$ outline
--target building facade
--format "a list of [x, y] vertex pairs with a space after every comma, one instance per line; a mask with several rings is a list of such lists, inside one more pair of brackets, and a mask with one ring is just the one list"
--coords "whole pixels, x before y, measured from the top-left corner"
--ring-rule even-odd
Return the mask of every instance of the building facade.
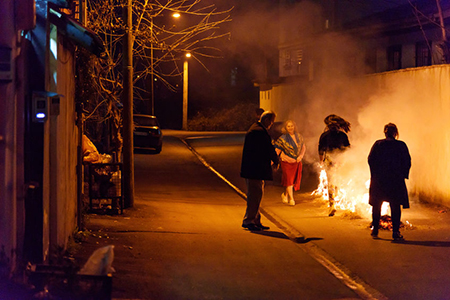
[[78, 196], [80, 190], [77, 170], [81, 132], [77, 125], [78, 117], [75, 98], [75, 82], [76, 68], [75, 55], [77, 47], [83, 47], [98, 55], [103, 50], [94, 34], [86, 29], [73, 19], [74, 7], [71, 1], [21, 0], [6, 0], [0, 2], [0, 27], [3, 33], [0, 37], [0, 51], [1, 55], [0, 70], [0, 205], [0, 248], [0, 274], [7, 277], [22, 270], [23, 265], [29, 262], [36, 263], [49, 262], [53, 256], [66, 247], [69, 238], [77, 227], [80, 214]]

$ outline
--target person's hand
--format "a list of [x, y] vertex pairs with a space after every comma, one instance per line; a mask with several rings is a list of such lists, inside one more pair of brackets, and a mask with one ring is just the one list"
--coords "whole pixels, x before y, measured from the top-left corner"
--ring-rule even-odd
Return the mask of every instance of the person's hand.
[[296, 162], [297, 160], [297, 163], [301, 162], [303, 157], [304, 156], [299, 155], [301, 156], [298, 156]]
[[285, 160], [283, 161], [286, 161], [288, 163], [293, 163], [297, 162], [297, 160], [291, 157], [286, 156]]

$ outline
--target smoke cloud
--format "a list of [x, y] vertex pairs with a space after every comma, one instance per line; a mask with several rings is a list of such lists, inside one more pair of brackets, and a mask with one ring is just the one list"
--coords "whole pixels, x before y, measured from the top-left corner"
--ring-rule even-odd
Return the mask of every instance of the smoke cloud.
[[[383, 127], [390, 122], [395, 123], [399, 129], [400, 137], [408, 146], [412, 157], [412, 169], [407, 185], [411, 195], [416, 195], [425, 200], [450, 205], [450, 192], [447, 181], [450, 171], [450, 164], [447, 158], [450, 151], [450, 119], [448, 114], [450, 106], [450, 68], [444, 65], [402, 70], [364, 76], [367, 67], [364, 62], [361, 44], [351, 36], [339, 34], [329, 34], [313, 41], [305, 51], [305, 62], [299, 67], [306, 68], [306, 75], [300, 80], [286, 81], [283, 85], [273, 86], [271, 108], [278, 113], [278, 121], [293, 120], [299, 125], [299, 130], [305, 138], [307, 146], [307, 154], [305, 158], [309, 164], [315, 165], [318, 161], [318, 140], [325, 127], [324, 118], [330, 114], [339, 115], [351, 123], [352, 129], [349, 135], [351, 148], [343, 154], [342, 182], [351, 184], [348, 189], [356, 196], [361, 196], [368, 191], [364, 184], [370, 177], [370, 173], [367, 158], [374, 141], [384, 138]], [[303, 11], [302, 16], [309, 11]]]

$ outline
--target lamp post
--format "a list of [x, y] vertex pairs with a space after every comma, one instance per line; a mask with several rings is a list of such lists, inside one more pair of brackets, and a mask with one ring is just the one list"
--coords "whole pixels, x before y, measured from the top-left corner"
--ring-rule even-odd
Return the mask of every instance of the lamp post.
[[122, 94], [123, 112], [123, 163], [124, 197], [124, 207], [129, 208], [134, 206], [134, 166], [133, 143], [133, 46], [132, 23], [132, 0], [127, 0], [127, 3], [123, 12], [123, 17], [126, 24], [126, 32], [123, 38], [123, 90]]
[[188, 129], [187, 125], [188, 111], [188, 58], [192, 56], [191, 55], [190, 53], [186, 53], [186, 58], [184, 62], [183, 69], [183, 112], [182, 127], [183, 131]]
[[155, 115], [154, 112], [154, 65], [153, 46], [153, 17], [151, 17], [151, 23], [150, 27], [151, 35], [150, 47], [151, 55], [151, 115]]

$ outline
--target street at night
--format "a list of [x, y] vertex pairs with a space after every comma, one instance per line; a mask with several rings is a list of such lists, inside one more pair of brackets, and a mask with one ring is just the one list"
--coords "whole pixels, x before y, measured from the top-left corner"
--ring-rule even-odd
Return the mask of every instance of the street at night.
[[351, 299], [450, 300], [450, 182], [450, 1], [434, 0], [313, 0], [0, 0], [0, 239], [0, 300], [57, 299], [65, 300], [292, 299]]
[[[262, 221], [270, 230], [252, 233], [240, 227], [246, 204], [239, 191], [245, 192], [245, 182], [239, 175], [243, 138], [243, 133], [195, 133], [165, 130], [164, 135], [164, 150], [159, 154], [135, 154], [135, 184], [136, 202], [134, 207], [117, 216], [90, 215], [87, 227], [93, 232], [76, 257], [81, 264], [95, 249], [105, 245], [114, 245], [113, 299], [447, 299], [450, 291], [448, 254], [450, 218], [445, 210], [413, 202], [410, 209], [403, 212], [402, 219], [413, 224], [412, 229], [402, 230], [406, 240], [402, 242], [392, 242], [390, 231], [380, 231], [380, 239], [374, 241], [370, 235], [370, 220], [355, 218], [343, 211], [338, 211], [335, 217], [327, 217], [327, 202], [309, 195], [317, 182], [316, 175], [306, 168], [301, 192], [295, 194], [297, 205], [293, 207], [281, 203], [280, 195], [283, 190], [276, 174], [273, 182], [267, 182], [262, 208]], [[211, 170], [179, 139], [184, 139], [212, 168], [226, 179], [228, 183]]]

